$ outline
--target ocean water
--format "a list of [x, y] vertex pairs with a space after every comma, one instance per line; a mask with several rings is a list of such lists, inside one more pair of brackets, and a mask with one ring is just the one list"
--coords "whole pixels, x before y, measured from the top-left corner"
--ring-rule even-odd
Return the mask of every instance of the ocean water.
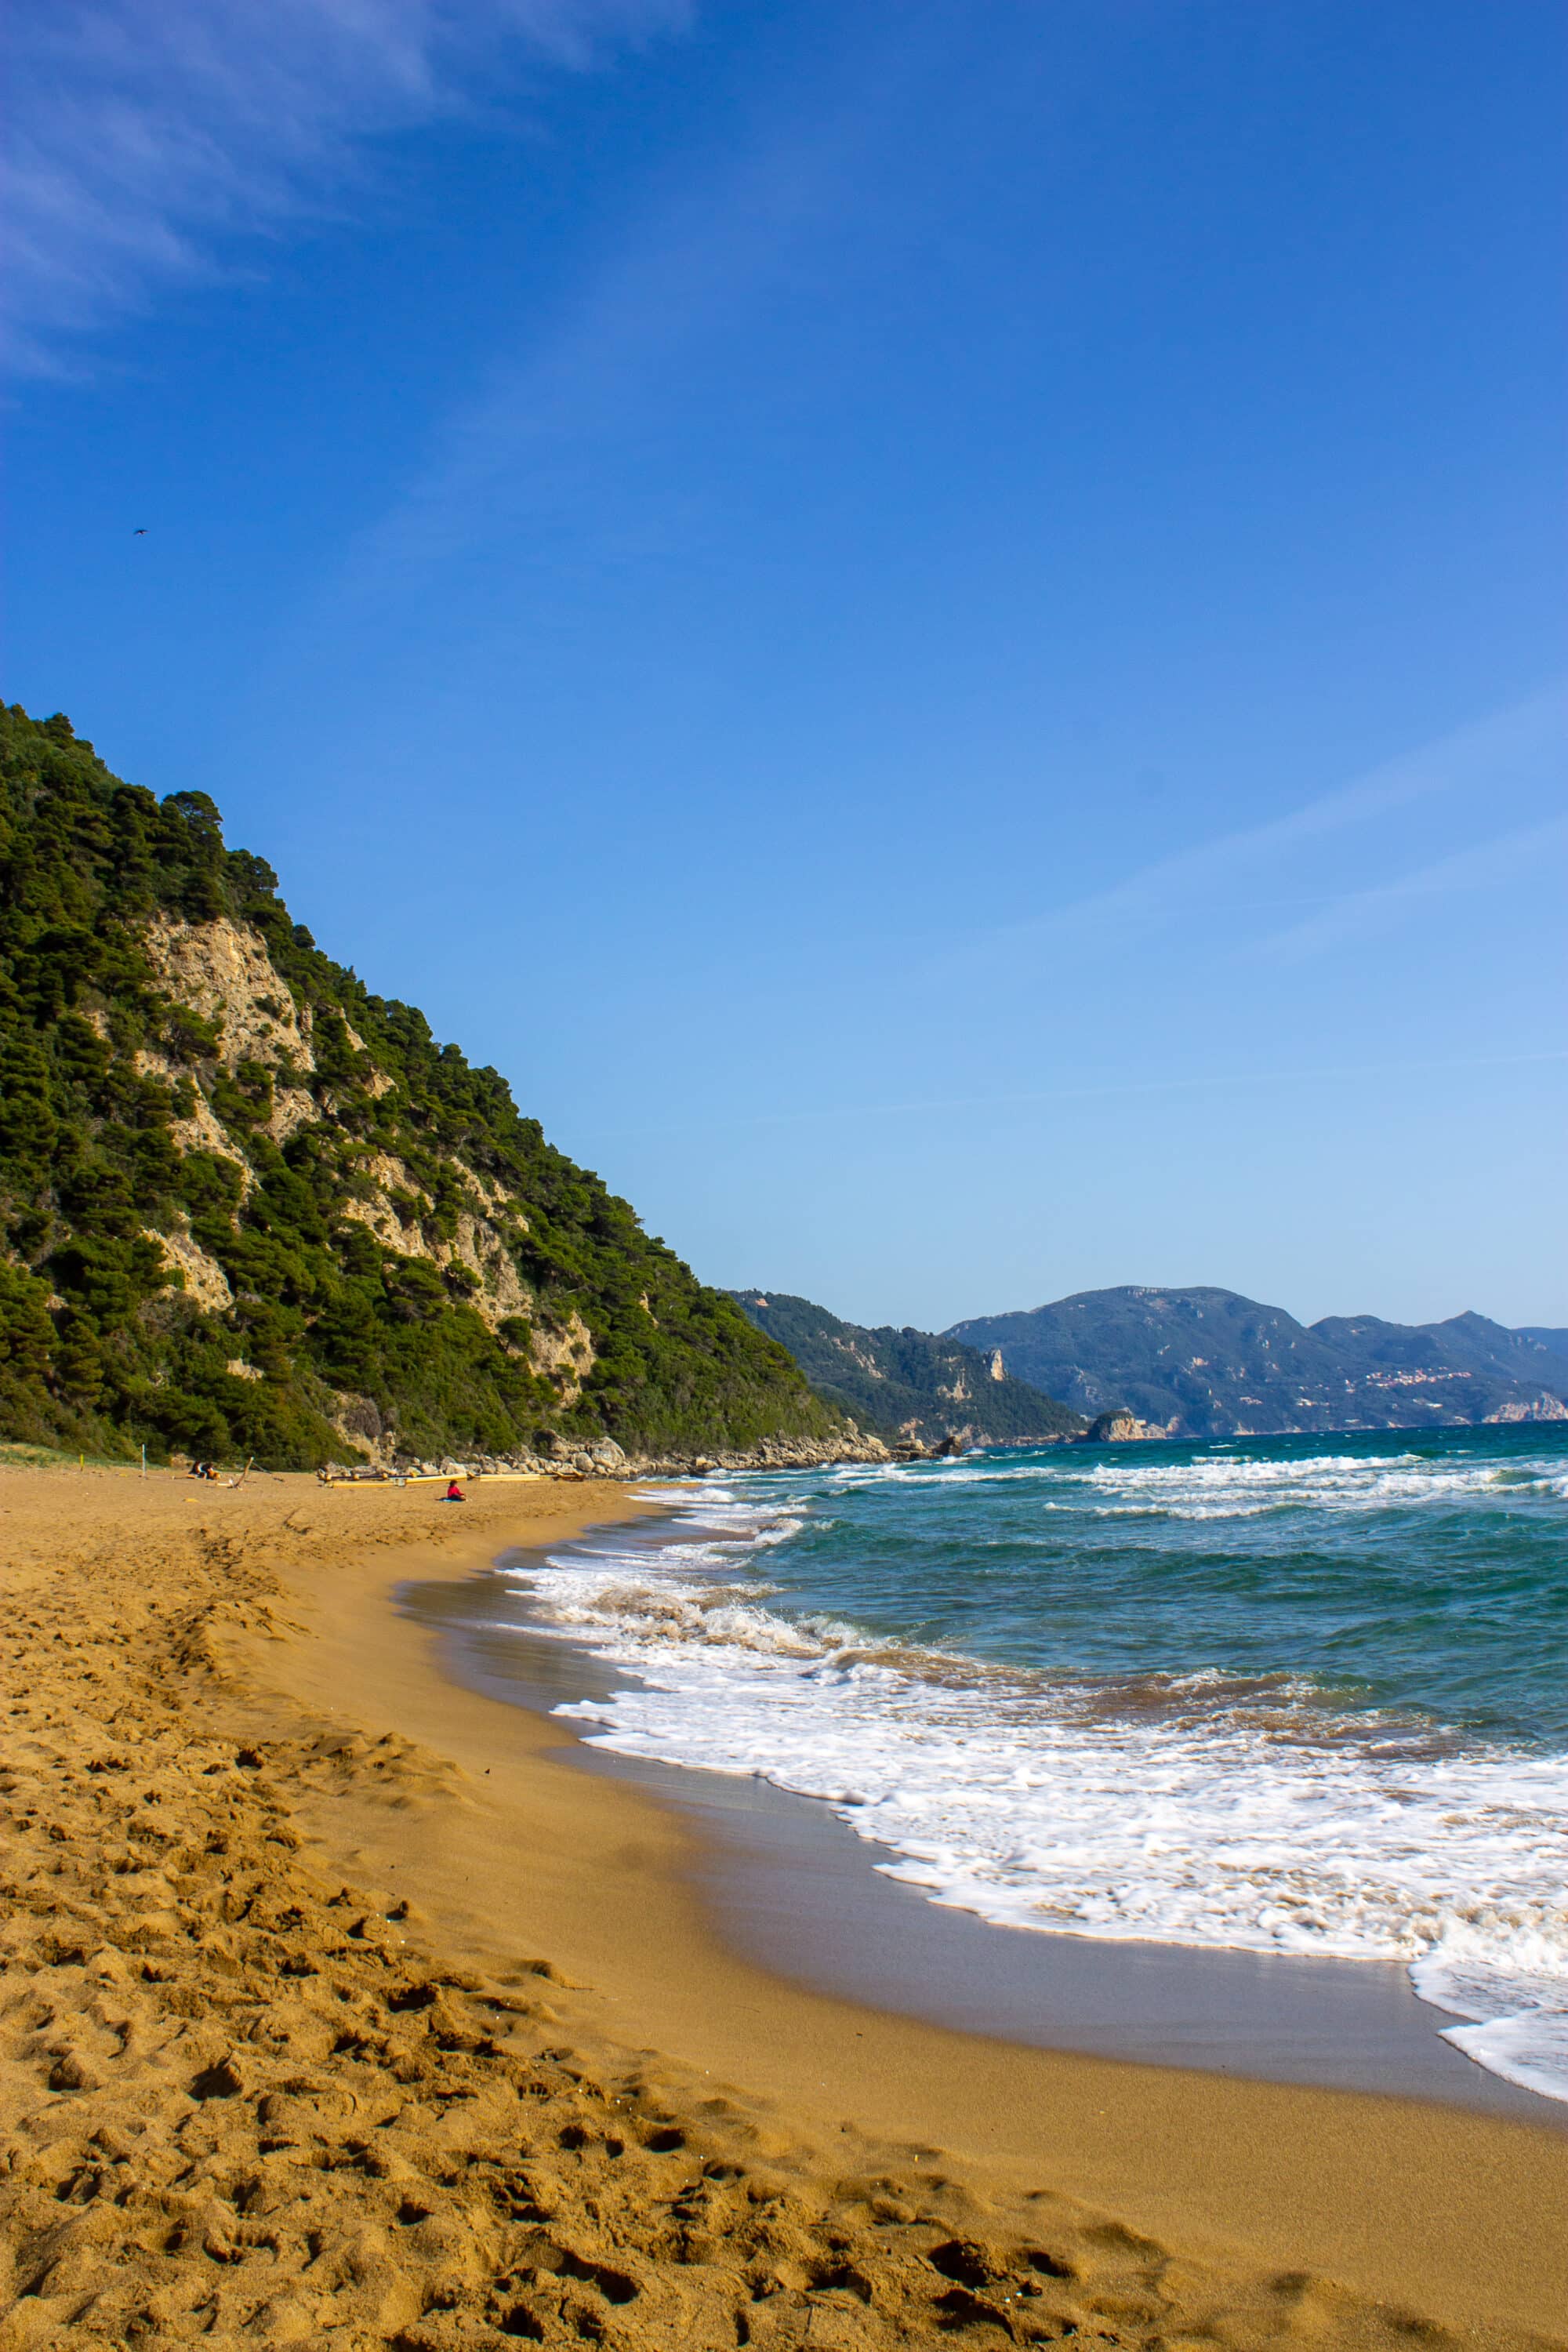
[[879, 1865], [942, 1901], [1016, 1927], [1275, 1953], [1405, 1960], [1421, 1998], [1454, 2018], [1447, 2037], [1482, 2066], [1544, 2095], [1568, 2100], [1568, 1432], [1551, 1427], [983, 1453], [954, 1463], [733, 1476], [685, 1488], [658, 1536], [619, 1530], [518, 1571], [535, 1625], [588, 1647], [611, 1669], [611, 1695], [562, 1708], [596, 1745], [685, 1766], [754, 1775], [826, 1801], [893, 1856]]

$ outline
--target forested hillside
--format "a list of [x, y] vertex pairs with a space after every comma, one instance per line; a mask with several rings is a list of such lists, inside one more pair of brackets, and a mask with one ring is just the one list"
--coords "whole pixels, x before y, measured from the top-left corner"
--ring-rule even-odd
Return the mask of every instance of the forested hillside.
[[1095, 1413], [1121, 1405], [1172, 1435], [1196, 1438], [1568, 1419], [1568, 1364], [1534, 1339], [1468, 1313], [1436, 1324], [1408, 1328], [1368, 1317], [1327, 1318], [1306, 1328], [1287, 1312], [1220, 1288], [1129, 1286], [1075, 1295], [1037, 1309], [964, 1320], [947, 1336], [998, 1351], [1010, 1370]]
[[633, 1451], [743, 1448], [765, 1438], [826, 1439], [840, 1426], [790, 1360], [723, 1295], [705, 1287], [603, 1182], [549, 1146], [494, 1070], [473, 1067], [410, 1006], [373, 993], [292, 921], [262, 858], [225, 845], [217, 808], [200, 792], [159, 798], [113, 776], [62, 716], [40, 722], [0, 709], [0, 1436], [116, 1450], [248, 1454], [279, 1467], [363, 1454], [505, 1451], [560, 1434], [615, 1437]]
[[993, 1358], [958, 1342], [909, 1328], [855, 1326], [805, 1299], [780, 1293], [752, 1290], [731, 1293], [758, 1328], [785, 1346], [816, 1388], [859, 1423], [886, 1435], [913, 1436], [932, 1444], [951, 1433], [967, 1433], [972, 1443], [1002, 1444], [1079, 1435], [1086, 1426], [1082, 1415], [1006, 1372]]

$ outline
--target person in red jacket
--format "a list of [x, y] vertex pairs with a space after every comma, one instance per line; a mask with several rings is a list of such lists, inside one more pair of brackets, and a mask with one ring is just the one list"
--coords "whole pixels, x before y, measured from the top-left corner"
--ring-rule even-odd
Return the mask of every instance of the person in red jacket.
[[466, 1497], [457, 1479], [453, 1478], [449, 1481], [444, 1500], [447, 1502], [464, 1502]]

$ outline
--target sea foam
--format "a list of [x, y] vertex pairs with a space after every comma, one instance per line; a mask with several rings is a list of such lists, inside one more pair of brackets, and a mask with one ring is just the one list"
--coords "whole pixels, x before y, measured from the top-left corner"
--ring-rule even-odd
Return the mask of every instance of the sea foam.
[[[1548, 2096], [1568, 2099], [1568, 1756], [1435, 1736], [1430, 1727], [1371, 1711], [1338, 1716], [1302, 1682], [1210, 1672], [1112, 1677], [1044, 1673], [868, 1632], [846, 1613], [790, 1608], [767, 1572], [810, 1517], [758, 1481], [689, 1491], [670, 1542], [639, 1549], [614, 1538], [563, 1553], [524, 1573], [535, 1622], [634, 1677], [608, 1696], [561, 1707], [595, 1745], [680, 1765], [753, 1775], [831, 1803], [856, 1831], [892, 1854], [878, 1866], [942, 1901], [1012, 1927], [1287, 1954], [1405, 1960], [1421, 1998], [1463, 2020], [1447, 2038], [1483, 2066]], [[1395, 1498], [1403, 1508], [1479, 1489], [1493, 1468], [1326, 1454], [1293, 1462], [1122, 1463], [1087, 1478], [1089, 1508], [1249, 1516], [1272, 1501], [1351, 1511]], [[947, 1485], [1028, 1478], [1026, 1466], [950, 1465], [922, 1474]], [[847, 1486], [910, 1475], [847, 1470], [825, 1482], [820, 1508]], [[1539, 1495], [1550, 1483], [1533, 1475], [1515, 1484]]]

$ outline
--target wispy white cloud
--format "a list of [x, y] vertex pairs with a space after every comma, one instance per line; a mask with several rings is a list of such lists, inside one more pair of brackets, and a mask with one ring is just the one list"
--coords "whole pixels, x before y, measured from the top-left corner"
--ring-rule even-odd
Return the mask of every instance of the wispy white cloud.
[[[1468, 799], [1488, 810], [1507, 810], [1561, 773], [1568, 718], [1568, 688], [1559, 683], [1257, 825], [1236, 829], [1135, 870], [1124, 881], [1021, 922], [997, 928], [986, 935], [986, 945], [995, 952], [1091, 940], [1121, 929], [1152, 925], [1203, 907], [1220, 912], [1256, 904], [1258, 879], [1273, 871], [1294, 877], [1310, 854], [1339, 836], [1440, 798]], [[1330, 911], [1286, 935], [1312, 945], [1353, 898], [1371, 906], [1381, 887], [1331, 895]], [[1483, 850], [1468, 848], [1445, 864], [1477, 879]], [[1454, 885], [1412, 878], [1385, 886], [1394, 895]]]
[[1560, 890], [1568, 850], [1568, 816], [1509, 830], [1500, 836], [1473, 843], [1384, 883], [1343, 892], [1307, 919], [1288, 928], [1266, 943], [1270, 952], [1285, 959], [1300, 959], [1387, 924], [1426, 899], [1510, 884], [1542, 871], [1555, 872]]
[[731, 347], [738, 320], [799, 266], [801, 249], [842, 211], [844, 194], [874, 134], [875, 108], [853, 75], [847, 88], [804, 120], [786, 105], [775, 114], [767, 97], [721, 160], [702, 159], [693, 180], [649, 208], [585, 276], [556, 316], [501, 354], [443, 421], [424, 460], [374, 524], [359, 537], [330, 593], [352, 604], [419, 590], [433, 569], [504, 538], [519, 562], [547, 562], [558, 581], [565, 564], [614, 568], [677, 544], [687, 561], [702, 528], [701, 497], [659, 481], [644, 454], [685, 410], [691, 382], [704, 377], [703, 352]]
[[1155, 1098], [1194, 1093], [1337, 1085], [1372, 1078], [1420, 1078], [1568, 1063], [1568, 1048], [1552, 1046], [1508, 1053], [1431, 1057], [1401, 1056], [1344, 1063], [1271, 1064], [1265, 1067], [1178, 1072], [1154, 1076], [1081, 1079], [1042, 1087], [863, 1102], [837, 1099], [816, 1104], [794, 1104], [752, 1112], [731, 1108], [707, 1121], [686, 1113], [679, 1121], [602, 1132], [597, 1144], [658, 1135], [689, 1136], [698, 1131], [732, 1132], [739, 1128], [773, 1129], [821, 1123], [840, 1129], [854, 1120], [942, 1118], [1141, 1097]]
[[675, 28], [688, 18], [690, 0], [18, 0], [6, 36], [10, 135], [0, 185], [9, 256], [0, 327], [8, 365], [22, 372], [60, 373], [83, 333], [144, 306], [173, 281], [211, 275], [237, 236], [275, 233], [337, 201], [362, 166], [365, 141], [417, 125], [466, 103], [479, 69], [530, 62], [581, 70], [615, 42]]

